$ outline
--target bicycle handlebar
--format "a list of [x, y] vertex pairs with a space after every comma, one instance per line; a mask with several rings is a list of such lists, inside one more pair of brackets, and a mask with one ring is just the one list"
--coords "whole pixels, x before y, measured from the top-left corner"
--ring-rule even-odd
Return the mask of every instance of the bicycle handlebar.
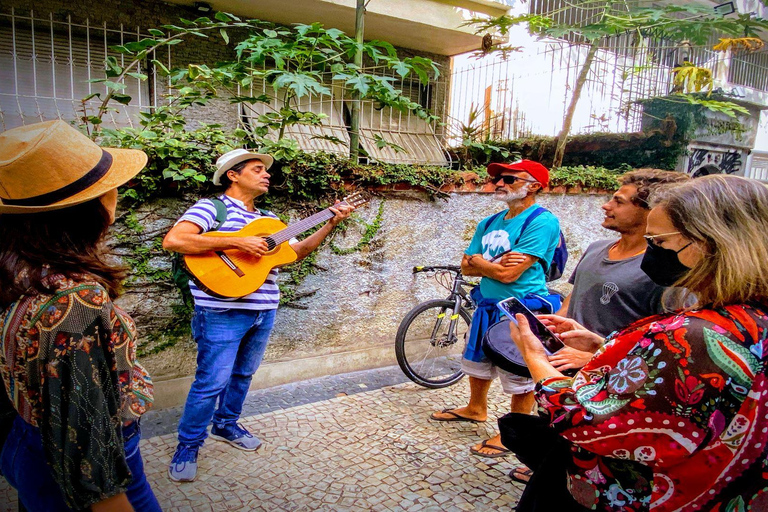
[[443, 270], [452, 272], [461, 273], [461, 267], [456, 265], [449, 265], [441, 266], [417, 266], [413, 267], [412, 271], [413, 273], [428, 272]]

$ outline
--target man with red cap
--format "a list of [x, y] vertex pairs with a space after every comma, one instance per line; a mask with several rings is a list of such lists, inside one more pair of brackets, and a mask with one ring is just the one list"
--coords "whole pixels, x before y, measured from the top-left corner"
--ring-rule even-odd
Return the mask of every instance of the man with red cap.
[[[504, 392], [512, 395], [511, 412], [530, 413], [532, 409], [534, 384], [531, 379], [509, 373], [495, 366], [485, 356], [479, 343], [486, 330], [500, 319], [500, 312], [496, 306], [499, 301], [515, 296], [532, 310], [540, 310], [544, 305], [540, 299], [545, 297], [554, 311], [560, 307], [560, 297], [547, 291], [544, 269], [549, 267], [560, 238], [559, 222], [552, 213], [535, 204], [539, 192], [548, 185], [549, 173], [546, 167], [529, 159], [509, 164], [492, 163], [487, 169], [495, 188], [493, 199], [506, 203], [507, 209], [481, 220], [461, 262], [462, 274], [469, 276], [482, 276], [480, 284], [472, 293], [478, 305], [471, 323], [467, 346], [462, 359], [462, 369], [470, 378], [470, 399], [467, 406], [433, 413], [430, 418], [436, 421], [458, 421], [481, 422], [487, 420], [487, 396], [492, 380], [498, 375]], [[509, 454], [498, 435], [471, 448], [473, 454], [493, 458]]]

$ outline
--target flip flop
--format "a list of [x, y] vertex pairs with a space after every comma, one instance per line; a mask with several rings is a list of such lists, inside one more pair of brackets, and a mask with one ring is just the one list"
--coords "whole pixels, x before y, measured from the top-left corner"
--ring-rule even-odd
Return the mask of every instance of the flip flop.
[[533, 470], [524, 466], [520, 466], [512, 469], [508, 474], [508, 475], [512, 480], [520, 483], [527, 484], [530, 480], [530, 478], [533, 474]]
[[465, 422], [480, 423], [483, 421], [462, 416], [456, 413], [453, 409], [448, 408], [441, 411], [441, 413], [449, 414], [454, 417], [448, 418], [439, 418], [434, 415], [438, 413], [433, 413], [429, 418], [435, 421], [450, 422]]
[[490, 440], [484, 440], [481, 444], [481, 448], [490, 448], [497, 451], [499, 453], [485, 453], [478, 450], [473, 447], [470, 448], [470, 452], [475, 455], [490, 458], [494, 458], [503, 457], [513, 453], [507, 449], [502, 446], [495, 445], [488, 442]]

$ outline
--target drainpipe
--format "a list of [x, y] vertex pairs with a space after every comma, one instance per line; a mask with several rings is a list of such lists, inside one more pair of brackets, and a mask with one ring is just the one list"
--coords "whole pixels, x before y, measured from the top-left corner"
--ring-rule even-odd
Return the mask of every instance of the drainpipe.
[[[354, 91], [353, 96], [351, 112], [350, 154], [350, 157], [354, 163], [358, 163], [359, 149], [359, 140], [361, 100], [359, 92]], [[355, 37], [358, 45], [363, 45], [364, 23], [365, 0], [357, 0], [355, 30]], [[354, 63], [358, 68], [362, 68], [363, 58], [363, 53], [359, 46], [355, 54]]]

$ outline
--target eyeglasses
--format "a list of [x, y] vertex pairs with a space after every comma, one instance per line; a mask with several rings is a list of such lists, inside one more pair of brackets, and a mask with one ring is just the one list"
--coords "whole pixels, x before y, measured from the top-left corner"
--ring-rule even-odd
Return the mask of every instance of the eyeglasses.
[[[644, 235], [645, 240], [646, 239], [649, 246], [653, 246], [660, 247], [660, 242], [656, 242], [655, 239], [658, 237], [673, 235], [678, 234], [682, 234], [679, 232], [672, 232], [668, 233], [654, 235]], [[673, 252], [678, 254], [693, 244], [693, 240], [678, 250]]]
[[654, 245], [659, 246], [660, 244], [661, 243], [656, 241], [656, 238], [678, 234], [680, 234], [680, 232], [668, 232], [670, 233], [666, 233], [655, 235], [644, 235], [644, 237], [648, 243], [650, 245]]
[[530, 180], [526, 179], [513, 175], [500, 175], [492, 182], [497, 184], [499, 180], [503, 180], [504, 184], [509, 185], [513, 185], [516, 181], [520, 181], [532, 183], [536, 183], [536, 180]]

